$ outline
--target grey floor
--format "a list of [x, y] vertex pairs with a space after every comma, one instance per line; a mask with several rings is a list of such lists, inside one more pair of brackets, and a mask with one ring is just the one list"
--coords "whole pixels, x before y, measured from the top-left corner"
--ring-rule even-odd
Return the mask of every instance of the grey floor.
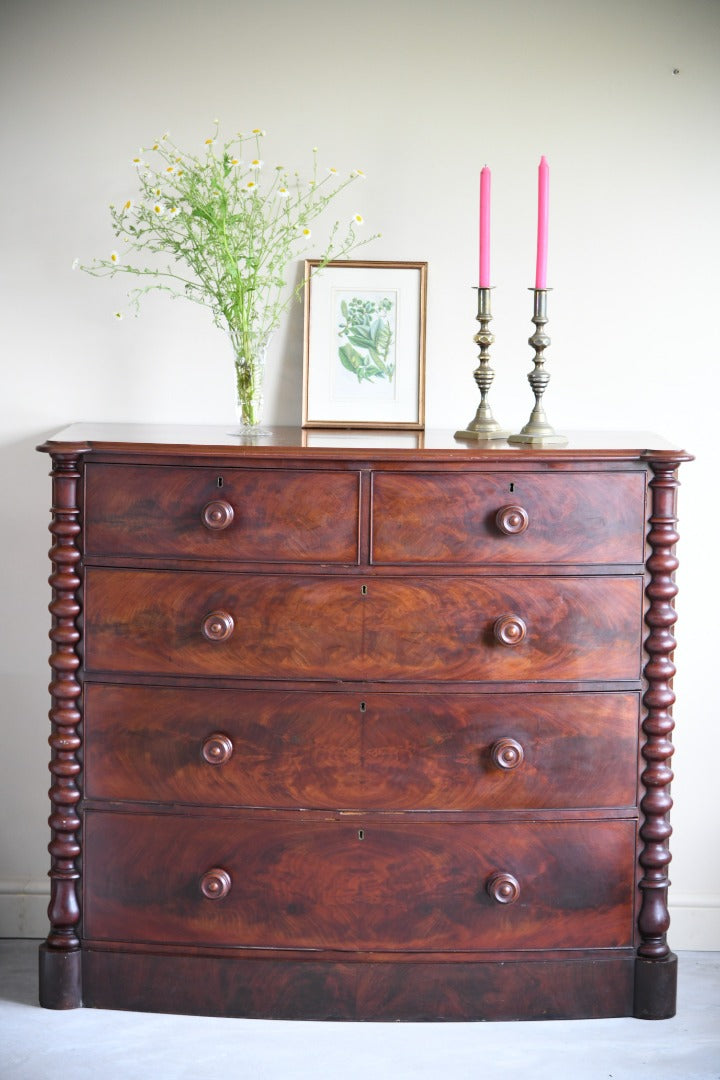
[[536, 1080], [716, 1080], [720, 1077], [720, 953], [680, 953], [678, 1015], [670, 1021], [648, 1022], [626, 1019], [498, 1024], [359, 1024], [230, 1020], [89, 1010], [50, 1013], [36, 1005], [37, 941], [0, 940], [0, 1079], [5, 1080], [258, 1080], [498, 1080], [520, 1077]]

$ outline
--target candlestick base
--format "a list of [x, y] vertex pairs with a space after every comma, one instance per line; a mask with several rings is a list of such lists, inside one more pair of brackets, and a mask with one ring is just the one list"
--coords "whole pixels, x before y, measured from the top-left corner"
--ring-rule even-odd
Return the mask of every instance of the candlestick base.
[[512, 434], [507, 439], [508, 443], [515, 445], [528, 445], [538, 447], [562, 447], [568, 445], [568, 438], [564, 436], [557, 434], [550, 427], [550, 433], [544, 435], [530, 434], [523, 428], [520, 433]]
[[485, 441], [506, 440], [510, 435], [509, 430], [502, 429], [498, 422], [491, 418], [488, 422], [478, 417], [479, 411], [476, 417], [466, 429], [462, 429], [455, 432], [454, 437], [458, 439], [470, 439], [478, 441]]
[[493, 334], [489, 331], [489, 324], [492, 320], [491, 305], [491, 287], [478, 287], [478, 309], [477, 320], [480, 324], [480, 329], [473, 339], [479, 347], [479, 363], [473, 375], [481, 396], [481, 401], [474, 417], [465, 428], [455, 432], [455, 438], [482, 441], [505, 440], [510, 432], [501, 427], [494, 417], [487, 401], [487, 397], [495, 374], [489, 363], [489, 350], [495, 339]]
[[532, 319], [536, 327], [534, 334], [528, 339], [535, 351], [533, 371], [528, 375], [528, 380], [535, 397], [535, 403], [528, 422], [519, 433], [510, 435], [507, 441], [514, 445], [528, 445], [538, 447], [561, 447], [567, 445], [568, 440], [565, 436], [557, 434], [548, 422], [542, 403], [542, 398], [550, 379], [550, 375], [544, 368], [545, 359], [544, 352], [551, 340], [544, 330], [547, 320], [547, 289], [532, 289], [534, 296], [534, 311]]

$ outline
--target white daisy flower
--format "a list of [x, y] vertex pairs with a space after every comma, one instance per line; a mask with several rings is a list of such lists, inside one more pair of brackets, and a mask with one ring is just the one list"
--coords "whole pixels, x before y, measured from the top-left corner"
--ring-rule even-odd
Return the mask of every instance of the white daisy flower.
[[358, 178], [366, 179], [366, 175], [364, 171], [360, 169], [354, 169], [351, 175]]
[[227, 160], [229, 165], [234, 168], [238, 168], [242, 167], [242, 160], [236, 157], [232, 157]]
[[172, 218], [173, 217], [178, 215], [179, 211], [178, 207], [174, 206], [171, 206], [169, 210], [169, 214]]
[[338, 170], [334, 167], [329, 167], [328, 170], [327, 170], [329, 174], [334, 174], [332, 175], [336, 175]]
[[312, 235], [311, 231], [308, 227], [304, 227], [302, 231], [301, 235], [306, 238], [308, 238]]
[[263, 166], [263, 161], [259, 159], [253, 159], [250, 163], [250, 168], [256, 170], [260, 170]]
[[212, 138], [206, 138], [204, 141], [204, 146], [205, 144], [208, 148], [213, 145], [215, 140]]
[[252, 134], [258, 136], [265, 136], [267, 132], [263, 129], [255, 128], [256, 129], [252, 129]]
[[285, 186], [280, 186], [277, 190], [277, 194], [282, 198], [287, 198], [290, 194], [289, 190]]
[[354, 225], [360, 225], [364, 224], [364, 219], [362, 215], [357, 213], [352, 216], [351, 223]]
[[258, 184], [255, 181], [251, 180], [245, 184], [245, 189], [249, 191], [253, 191], [258, 188]]
[[173, 165], [170, 165], [165, 168], [165, 173], [170, 175], [175, 173], [175, 169]]
[[143, 163], [141, 158], [139, 157], [133, 157], [131, 163], [134, 167], [139, 168], [141, 167]]
[[153, 212], [158, 216], [162, 216], [165, 211], [165, 205], [159, 201], [154, 204], [152, 208]]
[[120, 260], [119, 253], [114, 250], [110, 252], [109, 261], [114, 264], [118, 264]]
[[133, 199], [129, 199], [122, 205], [122, 213], [125, 214], [131, 212], [134, 208], [135, 204]]

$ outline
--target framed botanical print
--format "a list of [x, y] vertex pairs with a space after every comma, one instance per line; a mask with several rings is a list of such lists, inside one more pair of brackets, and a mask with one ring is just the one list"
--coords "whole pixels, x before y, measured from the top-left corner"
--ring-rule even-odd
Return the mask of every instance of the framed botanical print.
[[332, 261], [321, 268], [319, 260], [305, 261], [305, 319], [303, 405], [303, 427], [392, 428], [422, 429], [424, 425], [424, 396], [427, 266], [426, 262]]

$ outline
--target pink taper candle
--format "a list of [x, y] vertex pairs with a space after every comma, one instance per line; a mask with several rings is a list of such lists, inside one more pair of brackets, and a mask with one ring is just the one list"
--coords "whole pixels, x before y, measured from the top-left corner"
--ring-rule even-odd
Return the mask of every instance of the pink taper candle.
[[538, 221], [537, 244], [536, 276], [535, 289], [545, 289], [547, 285], [548, 216], [549, 212], [549, 168], [545, 156], [542, 156], [539, 166], [538, 175]]
[[490, 288], [490, 201], [491, 171], [486, 165], [480, 172], [479, 228], [479, 287], [484, 288]]

